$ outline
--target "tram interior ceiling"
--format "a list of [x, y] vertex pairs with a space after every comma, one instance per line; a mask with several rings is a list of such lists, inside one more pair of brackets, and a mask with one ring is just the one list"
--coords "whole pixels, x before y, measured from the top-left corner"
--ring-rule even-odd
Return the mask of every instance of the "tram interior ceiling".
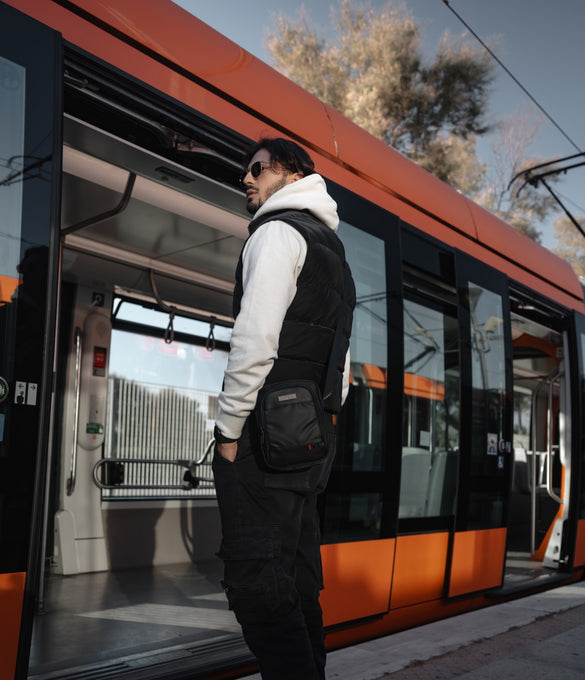
[[[157, 273], [157, 286], [163, 299], [186, 308], [207, 309], [227, 320], [231, 319], [232, 266], [246, 234], [247, 220], [242, 213], [242, 192], [192, 172], [107, 135], [84, 123], [65, 117], [65, 133], [62, 219], [65, 246], [63, 276], [78, 283], [88, 279], [94, 285], [109, 286], [106, 282], [115, 280], [120, 288], [154, 297], [148, 271]], [[106, 219], [99, 219], [106, 207], [116, 208], [128, 184], [130, 172], [137, 175], [126, 205]], [[220, 197], [227, 209], [216, 207]]]
[[[175, 108], [167, 113], [159, 100], [151, 106], [142, 93], [136, 95], [133, 83], [120, 80], [105, 79], [88, 63], [84, 63], [83, 57], [76, 55], [75, 63], [66, 59], [64, 102], [65, 110], [74, 118], [79, 118], [98, 128], [106, 130], [120, 139], [150, 151], [220, 182], [238, 187], [244, 148], [241, 138], [233, 136], [226, 137], [225, 129], [221, 128], [208, 119], [193, 132], [194, 112], [189, 112], [189, 116], [182, 119]], [[178, 176], [184, 182], [185, 176], [179, 169]]]

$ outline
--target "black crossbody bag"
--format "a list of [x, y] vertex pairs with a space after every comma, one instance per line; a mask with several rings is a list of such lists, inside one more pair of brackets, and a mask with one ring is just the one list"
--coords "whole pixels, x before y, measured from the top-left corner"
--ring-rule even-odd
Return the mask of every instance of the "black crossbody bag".
[[337, 365], [342, 343], [342, 322], [347, 299], [349, 273], [346, 265], [342, 305], [329, 357], [326, 378], [323, 395], [318, 384], [311, 380], [293, 380], [281, 381], [265, 385], [259, 393], [255, 411], [260, 435], [260, 447], [264, 461], [270, 469], [278, 471], [302, 470], [324, 462], [328, 455], [332, 416], [333, 410], [327, 410], [324, 404], [338, 387]]

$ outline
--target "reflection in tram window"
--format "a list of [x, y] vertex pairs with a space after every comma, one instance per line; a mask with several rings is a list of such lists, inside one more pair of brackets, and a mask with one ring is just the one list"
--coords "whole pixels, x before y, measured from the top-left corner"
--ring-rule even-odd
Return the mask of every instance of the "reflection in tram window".
[[469, 460], [470, 468], [469, 511], [468, 528], [498, 527], [503, 524], [504, 500], [506, 490], [507, 470], [505, 464], [505, 452], [501, 447], [504, 441], [505, 426], [503, 419], [506, 398], [505, 365], [506, 358], [503, 325], [503, 305], [501, 296], [476, 284], [469, 283], [469, 300], [471, 327], [472, 395], [472, 440]]
[[[579, 343], [581, 355], [581, 364], [583, 373], [585, 373], [585, 334], [581, 333], [579, 335]], [[585, 518], [585, 486], [583, 484], [580, 495], [580, 507], [579, 518]], [[585, 377], [582, 373], [580, 380], [580, 386], [582, 397], [585, 402]], [[581, 447], [581, 457], [583, 465], [583, 469], [585, 469], [585, 447]]]
[[439, 516], [450, 516], [454, 514], [457, 491], [460, 404], [459, 395], [459, 354], [457, 318], [450, 306], [404, 300], [404, 398], [401, 477], [399, 511], [399, 519]]
[[342, 222], [338, 233], [343, 242], [356, 286], [356, 300], [350, 348], [351, 356], [351, 389], [343, 412], [344, 428], [344, 448], [337, 453], [336, 469], [371, 471], [383, 468], [382, 447], [383, 424], [385, 415], [387, 367], [387, 304], [384, 243], [379, 239]]
[[327, 493], [327, 507], [325, 528], [326, 532], [326, 543], [333, 543], [379, 539], [380, 535], [381, 525], [382, 494], [375, 492], [334, 493]]
[[[104, 498], [141, 497], [157, 498], [172, 497], [209, 497], [215, 495], [213, 481], [204, 481], [195, 490], [183, 490], [182, 478], [187, 468], [175, 465], [155, 463], [151, 461], [191, 460], [201, 457], [213, 435], [213, 427], [217, 412], [217, 400], [227, 361], [227, 350], [210, 347], [208, 341], [210, 323], [176, 318], [174, 332], [193, 337], [193, 343], [174, 340], [168, 344], [163, 338], [116, 328], [112, 333], [108, 385], [108, 413], [104, 457], [108, 459], [135, 459], [139, 462], [123, 462], [123, 487], [140, 487], [103, 490]], [[116, 319], [165, 329], [168, 315], [124, 302]], [[206, 480], [212, 480], [210, 459], [198, 468], [199, 475]], [[213, 335], [216, 340], [228, 340], [230, 329], [214, 326]]]
[[[379, 473], [387, 468], [383, 453], [386, 412], [387, 360], [387, 301], [384, 241], [342, 222], [338, 232], [344, 245], [356, 287], [356, 300], [350, 348], [351, 356], [351, 384], [338, 429], [338, 447], [330, 490], [327, 495], [324, 517], [324, 542], [365, 540], [379, 538], [380, 534], [382, 498], [381, 487], [384, 478]], [[364, 491], [363, 483], [369, 490]]]

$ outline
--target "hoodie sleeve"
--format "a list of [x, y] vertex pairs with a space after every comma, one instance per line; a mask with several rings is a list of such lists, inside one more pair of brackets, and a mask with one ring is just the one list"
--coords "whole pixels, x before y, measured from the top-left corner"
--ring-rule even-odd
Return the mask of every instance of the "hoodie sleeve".
[[240, 311], [235, 322], [230, 342], [230, 351], [222, 391], [219, 397], [220, 410], [216, 423], [221, 432], [228, 438], [239, 439], [246, 419], [255, 406], [258, 394], [278, 354], [278, 343], [284, 317], [296, 293], [296, 283], [306, 257], [306, 241], [294, 228], [283, 222], [274, 220], [261, 225], [248, 240], [242, 256], [242, 272], [243, 292]]

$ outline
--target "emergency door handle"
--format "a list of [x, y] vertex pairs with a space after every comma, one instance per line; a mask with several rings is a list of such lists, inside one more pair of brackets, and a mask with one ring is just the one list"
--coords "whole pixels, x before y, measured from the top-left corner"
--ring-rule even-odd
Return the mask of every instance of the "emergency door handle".
[[67, 481], [67, 495], [72, 495], [74, 491], [76, 482], [77, 458], [77, 446], [79, 419], [80, 387], [81, 368], [82, 340], [82, 332], [80, 328], [76, 326], [75, 333], [75, 357], [75, 384], [74, 393], [75, 397], [74, 412], [73, 435], [70, 464], [70, 468], [69, 477]]

